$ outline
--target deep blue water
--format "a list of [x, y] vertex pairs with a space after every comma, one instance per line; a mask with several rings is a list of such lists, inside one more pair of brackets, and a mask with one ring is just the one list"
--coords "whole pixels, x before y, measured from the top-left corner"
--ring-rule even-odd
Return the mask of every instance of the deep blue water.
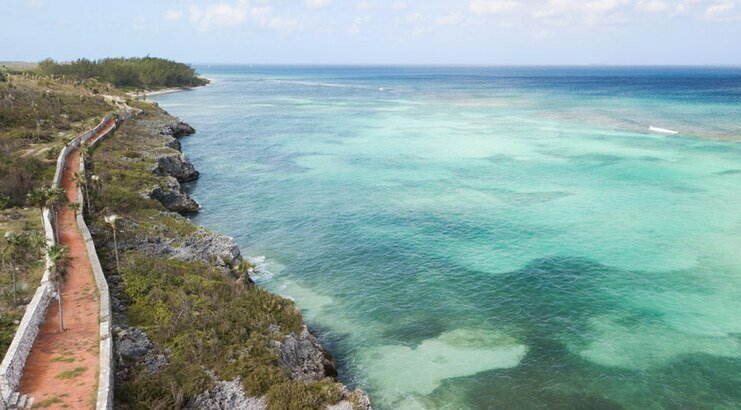
[[[243, 251], [261, 265], [257, 283], [293, 299], [339, 360], [342, 380], [367, 389], [377, 408], [740, 408], [741, 398], [741, 146], [741, 77], [741, 68], [478, 67], [202, 67], [198, 68], [215, 83], [202, 89], [156, 97], [162, 107], [192, 124], [199, 131], [182, 145], [203, 176], [191, 190], [204, 208], [194, 222], [236, 237]], [[649, 132], [649, 125], [678, 131], [677, 136]]]

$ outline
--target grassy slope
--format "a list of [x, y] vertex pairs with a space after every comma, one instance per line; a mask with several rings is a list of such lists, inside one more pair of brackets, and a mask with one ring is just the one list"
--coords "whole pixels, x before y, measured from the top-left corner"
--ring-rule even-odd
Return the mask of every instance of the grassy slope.
[[292, 332], [299, 332], [303, 324], [300, 313], [292, 302], [253, 286], [243, 286], [213, 267], [199, 263], [154, 257], [141, 252], [129, 251], [121, 255], [121, 269], [117, 276], [110, 252], [112, 237], [102, 222], [103, 215], [115, 213], [122, 217], [119, 242], [139, 242], [153, 236], [177, 241], [186, 235], [194, 234], [196, 228], [186, 219], [164, 210], [158, 202], [143, 198], [138, 192], [158, 181], [149, 171], [154, 163], [146, 153], [162, 149], [163, 141], [141, 126], [140, 121], [164, 115], [160, 110], [142, 102], [145, 113], [121, 126], [113, 137], [105, 141], [93, 155], [94, 171], [102, 180], [102, 187], [93, 195], [96, 212], [88, 219], [97, 227], [95, 239], [111, 282], [123, 282], [123, 299], [129, 302], [128, 321], [147, 332], [158, 350], [171, 352], [168, 365], [159, 373], [149, 374], [142, 367], [134, 368], [123, 383], [118, 383], [116, 395], [121, 404], [134, 408], [176, 408], [213, 385], [208, 370], [221, 380], [230, 380], [238, 376], [242, 378], [245, 391], [252, 396], [267, 395], [269, 408], [282, 409], [290, 408], [301, 409], [321, 408], [340, 399], [340, 385], [331, 380], [313, 383], [292, 382], [278, 366], [277, 352], [270, 346]]

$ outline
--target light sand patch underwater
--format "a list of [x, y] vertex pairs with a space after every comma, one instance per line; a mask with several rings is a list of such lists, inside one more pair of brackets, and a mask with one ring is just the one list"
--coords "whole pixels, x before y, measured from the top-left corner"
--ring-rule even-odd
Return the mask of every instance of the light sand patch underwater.
[[[496, 331], [477, 329], [458, 329], [441, 334], [439, 337], [423, 340], [416, 348], [403, 345], [384, 345], [368, 349], [362, 356], [361, 360], [367, 372], [369, 381], [376, 388], [386, 393], [386, 399], [393, 399], [412, 393], [424, 395], [431, 393], [446, 379], [473, 375], [488, 370], [510, 368], [517, 366], [524, 356], [527, 350], [526, 346], [519, 344], [512, 338]], [[395, 397], [388, 397], [391, 392]]]

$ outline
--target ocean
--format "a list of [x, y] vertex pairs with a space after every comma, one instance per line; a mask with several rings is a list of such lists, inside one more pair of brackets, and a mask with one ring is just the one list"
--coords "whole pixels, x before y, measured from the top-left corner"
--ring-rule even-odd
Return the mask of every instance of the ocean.
[[[378, 409], [575, 409], [741, 408], [741, 68], [583, 67], [332, 67], [198, 66], [199, 71], [214, 82], [205, 88], [154, 97], [160, 106], [194, 126], [198, 133], [181, 141], [202, 177], [187, 188], [203, 207], [193, 222], [234, 237], [245, 255], [260, 267], [257, 284], [294, 300], [337, 360], [342, 381], [366, 389]], [[648, 131], [651, 126], [678, 132], [672, 135]]]

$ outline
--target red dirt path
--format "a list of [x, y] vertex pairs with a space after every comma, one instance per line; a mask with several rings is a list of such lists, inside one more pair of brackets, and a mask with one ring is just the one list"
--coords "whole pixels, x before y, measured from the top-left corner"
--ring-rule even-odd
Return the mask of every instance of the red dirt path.
[[[64, 332], [59, 331], [58, 302], [53, 300], [47, 313], [45, 321], [27, 359], [18, 392], [34, 398], [34, 407], [45, 406], [49, 409], [82, 409], [95, 408], [97, 392], [99, 361], [99, 295], [82, 236], [78, 229], [74, 211], [66, 207], [59, 213], [59, 242], [68, 248], [71, 259], [67, 277], [62, 292]], [[80, 151], [76, 149], [68, 155], [63, 172], [61, 185], [66, 191], [69, 202], [77, 202], [77, 188], [72, 178], [79, 170]], [[95, 138], [106, 132], [114, 124], [112, 120]]]

